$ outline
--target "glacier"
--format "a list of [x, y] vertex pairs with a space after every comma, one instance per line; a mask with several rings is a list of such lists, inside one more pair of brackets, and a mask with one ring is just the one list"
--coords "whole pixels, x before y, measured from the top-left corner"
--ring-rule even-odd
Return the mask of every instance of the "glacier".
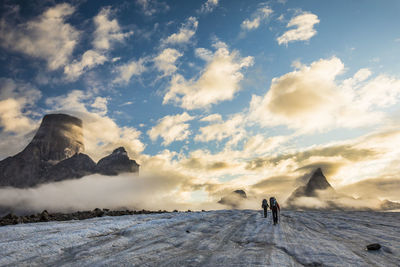
[[[273, 226], [270, 212], [266, 219], [259, 210], [217, 210], [201, 212], [179, 212], [145, 215], [134, 215], [115, 217], [102, 217], [79, 221], [52, 222], [12, 225], [0, 227], [0, 266], [225, 266], [400, 266], [400, 212], [379, 212], [301, 211], [282, 211], [279, 225]], [[377, 251], [368, 251], [364, 248], [371, 243], [380, 243], [383, 247]]]

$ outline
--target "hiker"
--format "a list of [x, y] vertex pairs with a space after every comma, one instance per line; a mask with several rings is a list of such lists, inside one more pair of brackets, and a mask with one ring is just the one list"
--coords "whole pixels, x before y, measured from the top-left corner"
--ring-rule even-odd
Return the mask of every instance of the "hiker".
[[262, 203], [262, 207], [264, 211], [264, 218], [267, 218], [267, 213], [269, 205], [268, 206], [268, 201], [265, 199], [263, 199]]
[[272, 211], [274, 225], [276, 225], [278, 222], [278, 214], [280, 211], [280, 207], [278, 203], [275, 198], [276, 197], [271, 197], [270, 200], [270, 208]]

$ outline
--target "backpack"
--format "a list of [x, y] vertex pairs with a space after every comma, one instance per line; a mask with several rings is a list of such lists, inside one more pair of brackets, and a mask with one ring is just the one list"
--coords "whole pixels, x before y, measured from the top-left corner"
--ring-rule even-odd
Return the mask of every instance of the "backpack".
[[275, 198], [273, 197], [271, 197], [270, 200], [270, 207], [273, 208], [271, 207], [276, 207], [276, 205], [277, 203]]
[[265, 198], [262, 202], [262, 207], [268, 207], [268, 202]]

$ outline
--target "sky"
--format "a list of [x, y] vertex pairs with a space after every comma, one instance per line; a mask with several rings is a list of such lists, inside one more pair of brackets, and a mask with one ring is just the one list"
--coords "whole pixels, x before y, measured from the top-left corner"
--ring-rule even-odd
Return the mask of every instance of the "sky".
[[45, 113], [66, 113], [83, 119], [86, 153], [96, 161], [119, 146], [124, 146], [131, 157], [141, 163], [141, 174], [162, 176], [166, 196], [182, 203], [215, 202], [232, 190], [243, 189], [251, 196], [275, 195], [284, 200], [303, 180], [306, 174], [318, 167], [322, 168], [330, 183], [338, 190], [355, 197], [369, 197], [400, 201], [400, 127], [400, 30], [398, 17], [400, 2], [396, 0], [380, 1], [297, 1], [283, 0], [263, 1], [213, 0], [191, 1], [132, 0], [118, 1], [6, 1], [0, 7], [0, 160], [16, 154], [30, 142]]

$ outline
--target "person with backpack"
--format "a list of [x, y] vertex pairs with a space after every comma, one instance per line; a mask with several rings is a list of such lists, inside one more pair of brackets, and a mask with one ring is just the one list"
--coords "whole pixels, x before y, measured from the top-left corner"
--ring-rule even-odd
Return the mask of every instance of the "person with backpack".
[[270, 200], [270, 208], [272, 211], [274, 225], [276, 225], [278, 222], [278, 216], [280, 212], [280, 207], [275, 197], [271, 197]]
[[268, 202], [266, 199], [263, 199], [262, 203], [262, 207], [264, 211], [264, 218], [267, 218], [267, 212], [269, 207]]

